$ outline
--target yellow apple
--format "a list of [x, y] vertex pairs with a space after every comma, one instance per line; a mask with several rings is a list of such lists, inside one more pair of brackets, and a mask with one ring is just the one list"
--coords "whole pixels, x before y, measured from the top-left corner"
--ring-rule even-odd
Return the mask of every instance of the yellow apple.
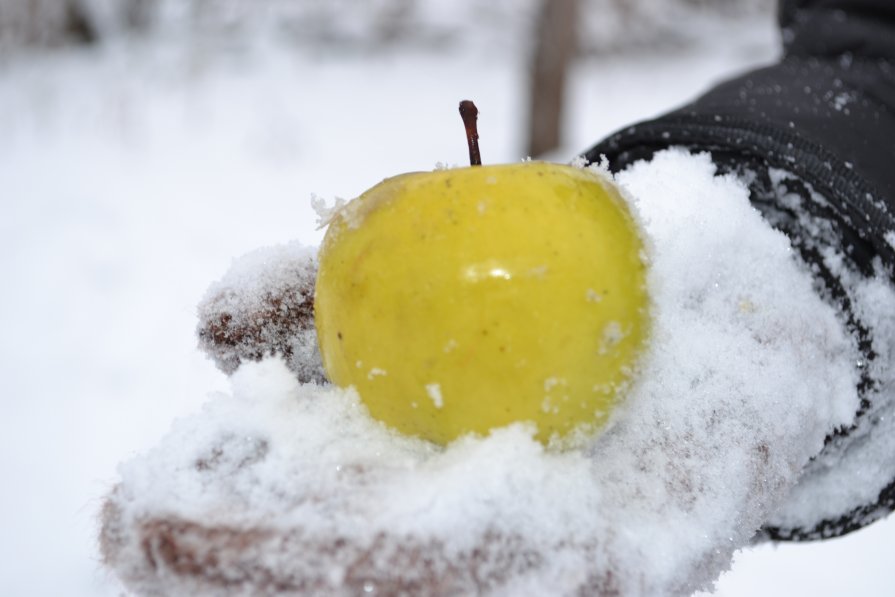
[[537, 438], [545, 442], [581, 426], [596, 428], [604, 421], [630, 377], [648, 335], [649, 315], [643, 244], [637, 223], [617, 189], [606, 178], [585, 169], [540, 162], [523, 163], [404, 174], [385, 180], [348, 204], [331, 222], [320, 250], [314, 310], [325, 371], [337, 386], [354, 386], [373, 417], [402, 432], [444, 444], [465, 433], [482, 433], [513, 422], [528, 421], [537, 426]]

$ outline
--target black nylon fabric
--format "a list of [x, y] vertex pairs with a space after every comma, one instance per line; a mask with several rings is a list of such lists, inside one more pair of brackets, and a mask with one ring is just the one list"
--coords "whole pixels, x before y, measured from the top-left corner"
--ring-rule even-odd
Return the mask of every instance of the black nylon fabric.
[[[759, 173], [750, 185], [751, 200], [765, 213], [777, 210], [775, 193], [767, 181], [770, 167], [792, 172], [831, 202], [819, 216], [833, 223], [841, 246], [855, 270], [872, 275], [872, 263], [877, 257], [895, 280], [895, 249], [884, 236], [895, 231], [895, 0], [783, 0], [779, 13], [784, 49], [780, 62], [722, 83], [688, 105], [660, 117], [620, 130], [585, 152], [586, 160], [597, 163], [604, 154], [614, 172], [670, 146], [683, 146], [695, 151], [710, 151], [720, 171]], [[764, 528], [765, 536], [778, 540], [804, 540], [843, 535], [879, 518], [878, 512], [895, 510], [895, 479], [872, 502], [832, 520], [822, 520], [810, 528]], [[825, 288], [846, 316], [867, 363], [875, 357], [870, 346], [872, 332], [855, 319], [839, 280], [824, 268], [818, 268]], [[810, 263], [821, 264], [808, 234], [793, 217], [783, 228]], [[867, 397], [877, 385], [864, 371], [859, 386], [863, 413], [868, 407]], [[828, 443], [847, 441], [849, 429], [842, 429], [828, 439]]]
[[790, 56], [817, 57], [833, 57], [848, 53], [868, 58], [892, 58], [895, 54], [895, 38], [892, 34], [892, 28], [895, 23], [895, 4], [889, 0], [790, 0], [779, 3], [779, 19], [782, 32], [785, 52]]

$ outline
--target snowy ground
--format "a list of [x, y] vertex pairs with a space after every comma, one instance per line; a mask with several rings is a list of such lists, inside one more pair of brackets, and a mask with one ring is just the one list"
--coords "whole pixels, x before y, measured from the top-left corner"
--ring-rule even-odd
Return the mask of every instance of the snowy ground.
[[[457, 100], [469, 97], [479, 104], [483, 155], [486, 162], [515, 161], [521, 156], [524, 72], [519, 58], [442, 55], [302, 56], [272, 47], [226, 56], [178, 46], [165, 52], [149, 48], [114, 48], [76, 55], [39, 57], [2, 66], [0, 77], [0, 269], [5, 291], [0, 302], [0, 390], [5, 401], [0, 433], [0, 530], [0, 595], [115, 595], [121, 590], [98, 565], [94, 542], [97, 507], [116, 477], [116, 464], [156, 443], [175, 417], [196, 411], [209, 392], [229, 388], [226, 379], [196, 350], [194, 308], [209, 283], [221, 275], [233, 257], [260, 246], [296, 239], [312, 244], [320, 240], [309, 201], [311, 195], [352, 197], [389, 174], [466, 161], [466, 149], [456, 110]], [[567, 159], [614, 129], [677, 104], [724, 75], [773, 59], [775, 39], [769, 22], [684, 53], [589, 61], [577, 68], [567, 122], [569, 149], [558, 156]], [[720, 595], [883, 595], [895, 582], [888, 552], [895, 540], [895, 520], [889, 520], [846, 538], [822, 544], [758, 548], [738, 555], [734, 569], [719, 582]]]

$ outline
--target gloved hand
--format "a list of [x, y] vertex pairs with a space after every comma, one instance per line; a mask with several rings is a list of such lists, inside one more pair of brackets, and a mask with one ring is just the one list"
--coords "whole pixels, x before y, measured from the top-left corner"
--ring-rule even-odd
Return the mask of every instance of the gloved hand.
[[[809, 274], [792, 259], [788, 243], [750, 207], [745, 185], [730, 177], [715, 177], [710, 157], [664, 152], [619, 177], [644, 219], [645, 233], [655, 246], [649, 273], [655, 309], [651, 344], [635, 382], [603, 433], [566, 452], [544, 448], [523, 424], [496, 430], [488, 437], [464, 437], [444, 448], [391, 432], [368, 416], [351, 391], [295, 380], [309, 368], [274, 360], [241, 364], [234, 374], [234, 396], [214, 398], [200, 414], [180, 422], [156, 449], [126, 464], [104, 511], [102, 542], [105, 559], [137, 593], [294, 594], [356, 594], [374, 591], [390, 594], [669, 594], [707, 587], [790, 493], [802, 469], [822, 448], [828, 432], [851, 421], [858, 404], [853, 364], [857, 351], [834, 309], [817, 295]], [[289, 303], [296, 322], [268, 316], [273, 294], [303, 286], [313, 265], [308, 252], [287, 247], [254, 254], [239, 262], [209, 294], [200, 331], [227, 319], [248, 338], [275, 338], [275, 342], [246, 347], [242, 359], [272, 352], [283, 357], [291, 343], [281, 341], [285, 329], [310, 329], [309, 310]], [[227, 313], [224, 304], [238, 305], [238, 315]]]

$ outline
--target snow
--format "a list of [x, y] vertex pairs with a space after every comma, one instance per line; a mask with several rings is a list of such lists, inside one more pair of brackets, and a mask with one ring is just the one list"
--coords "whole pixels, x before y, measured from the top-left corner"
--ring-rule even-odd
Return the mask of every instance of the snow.
[[426, 384], [425, 389], [428, 396], [434, 404], [435, 408], [440, 409], [442, 408], [444, 404], [443, 397], [440, 384], [436, 383]]
[[[751, 205], [744, 184], [730, 177], [715, 177], [711, 157], [675, 150], [659, 153], [651, 163], [640, 163], [617, 178], [641, 217], [654, 247], [649, 273], [654, 322], [650, 345], [623, 404], [611, 415], [607, 430], [578, 449], [543, 449], [525, 424], [496, 430], [486, 438], [464, 437], [443, 449], [397, 434], [370, 418], [353, 390], [298, 384], [276, 359], [237, 370], [232, 395], [212, 398], [199, 415], [180, 420], [158, 446], [124, 465], [113, 502], [116, 514], [107, 529], [118, 543], [112, 553], [116, 569], [136, 590], [181, 593], [193, 586], [146, 560], [145, 547], [165, 540], [151, 534], [160, 521], [198, 521], [211, 528], [237, 529], [282, 537], [238, 558], [225, 544], [215, 545], [216, 571], [239, 587], [270, 580], [285, 586], [299, 578], [317, 592], [356, 591], [363, 582], [387, 592], [416, 583], [420, 569], [399, 564], [406, 548], [435, 563], [434, 581], [454, 592], [567, 593], [607, 586], [626, 594], [680, 593], [708, 587], [787, 495], [833, 429], [851, 422], [857, 409], [857, 348], [832, 307], [816, 294], [810, 273], [795, 259], [787, 237], [772, 230]], [[890, 285], [876, 289], [884, 301], [895, 301]], [[440, 388], [425, 388], [439, 408]], [[260, 573], [245, 572], [245, 557]], [[175, 531], [175, 544], [189, 539]]]
[[[856, 287], [855, 295], [861, 314], [871, 314], [877, 336], [873, 346], [877, 356], [872, 368], [884, 372], [880, 377], [882, 381], [878, 397], [862, 422], [854, 432], [855, 443], [815, 464], [801, 485], [788, 501], [788, 507], [775, 514], [775, 520], [796, 521], [812, 511], [808, 508], [799, 509], [809, 495], [816, 496], [822, 492], [824, 496], [823, 502], [813, 504], [814, 510], [830, 518], [834, 512], [843, 512], [874, 501], [888, 483], [881, 480], [885, 477], [895, 479], [895, 430], [892, 413], [895, 400], [895, 383], [892, 373], [895, 368], [895, 302], [889, 285], [885, 283], [883, 274]], [[872, 519], [886, 514], [877, 512], [867, 516]]]
[[[0, 64], [0, 266], [5, 291], [0, 302], [0, 389], [5, 399], [0, 426], [0, 471], [5, 483], [0, 499], [0, 559], [0, 593], [14, 595], [119, 595], [121, 587], [98, 563], [95, 538], [100, 501], [117, 480], [117, 464], [158, 444], [175, 418], [199, 412], [211, 392], [239, 392], [195, 347], [195, 309], [210, 283], [226, 270], [233, 256], [296, 240], [314, 246], [321, 237], [308, 199], [313, 195], [350, 197], [397, 172], [428, 169], [436, 161], [464, 163], [467, 151], [454, 114], [458, 99], [472, 96], [483, 110], [480, 126], [485, 161], [510, 162], [520, 159], [523, 67], [516, 56], [386, 55], [312, 56], [277, 47], [215, 56], [200, 45], [115, 46], [66, 55], [34, 56]], [[774, 58], [772, 24], [747, 21], [695, 50], [596, 59], [576, 66], [566, 122], [568, 148], [556, 154], [563, 161], [616, 128], [671, 107], [728, 74]], [[762, 546], [737, 553], [733, 571], [720, 579], [719, 595], [885, 594], [895, 581], [890, 555], [895, 523], [890, 519], [841, 540], [809, 545]]]

